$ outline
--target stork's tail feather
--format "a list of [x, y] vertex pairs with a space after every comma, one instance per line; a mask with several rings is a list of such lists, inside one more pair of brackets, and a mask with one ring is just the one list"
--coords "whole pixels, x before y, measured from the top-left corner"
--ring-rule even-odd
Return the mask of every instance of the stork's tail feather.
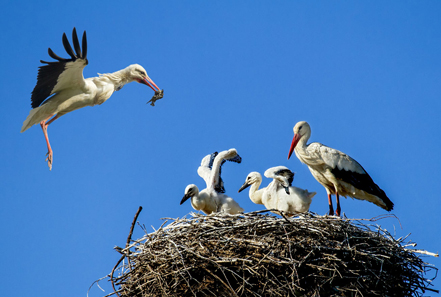
[[44, 120], [45, 120], [53, 115], [52, 113], [48, 113], [48, 110], [42, 109], [40, 108], [44, 106], [44, 105], [37, 107], [30, 110], [29, 114], [24, 122], [20, 132], [22, 133], [34, 125], [39, 123]]
[[21, 133], [25, 131], [35, 124], [37, 123], [32, 120], [35, 118], [35, 114], [36, 114], [38, 110], [37, 109], [39, 108], [33, 108], [35, 109], [31, 109], [29, 114], [26, 119], [23, 123], [23, 125], [20, 132], [22, 132]]

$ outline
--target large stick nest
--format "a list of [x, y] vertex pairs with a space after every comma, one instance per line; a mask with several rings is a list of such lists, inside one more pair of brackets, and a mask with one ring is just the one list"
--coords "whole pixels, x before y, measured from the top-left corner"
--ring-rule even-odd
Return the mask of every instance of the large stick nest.
[[354, 220], [308, 214], [290, 218], [283, 216], [279, 218], [262, 211], [235, 215], [216, 213], [208, 216], [192, 213], [189, 218], [169, 219], [155, 232], [147, 234], [124, 249], [118, 248], [126, 259], [119, 261], [110, 278], [117, 291], [109, 295], [132, 296], [422, 296], [426, 290], [437, 291], [429, 288], [431, 280], [424, 277], [431, 269], [435, 279], [437, 269], [424, 261], [416, 254], [425, 252], [408, 249], [414, 244], [403, 244], [405, 238], [395, 239], [386, 231], [375, 225], [366, 224], [360, 220]]

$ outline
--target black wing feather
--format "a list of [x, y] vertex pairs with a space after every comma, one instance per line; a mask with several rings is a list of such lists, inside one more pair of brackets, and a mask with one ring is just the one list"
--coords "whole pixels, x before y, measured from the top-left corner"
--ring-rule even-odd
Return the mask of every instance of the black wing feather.
[[78, 37], [76, 31], [76, 30], [74, 27], [72, 34], [72, 40], [76, 54], [76, 56], [81, 57], [82, 57], [81, 49], [79, 43]]
[[59, 63], [48, 64], [50, 65], [40, 66], [39, 69], [37, 79], [37, 84], [32, 92], [31, 101], [32, 101], [31, 105], [33, 109], [41, 105], [45, 99], [49, 97], [57, 82], [58, 77], [65, 69], [65, 62], [57, 62]]
[[209, 167], [211, 170], [214, 162], [214, 160], [218, 154], [218, 152], [214, 152], [213, 154], [212, 152], [210, 159], [208, 167]]
[[87, 60], [87, 42], [86, 31], [84, 31], [82, 39], [83, 56], [80, 58]]
[[[52, 48], [48, 48], [48, 53], [50, 57], [61, 62], [66, 62], [70, 60], [68, 59], [62, 58], [55, 54], [51, 49]], [[52, 63], [58, 63], [56, 62], [47, 62], [40, 60], [40, 62], [49, 64]]]
[[76, 56], [69, 42], [65, 33], [63, 33], [62, 42], [63, 40], [63, 45], [66, 51], [71, 57], [72, 60], [75, 60], [76, 58]]
[[75, 27], [73, 30], [73, 41], [75, 49], [77, 52], [76, 56], [64, 32], [62, 39], [65, 50], [71, 57], [71, 59], [62, 58], [57, 55], [49, 48], [48, 51], [49, 56], [57, 61], [48, 62], [40, 60], [41, 63], [48, 64], [39, 67], [37, 78], [37, 83], [32, 92], [31, 103], [32, 109], [44, 104], [45, 101], [51, 94], [58, 81], [58, 78], [65, 69], [68, 62], [72, 62], [78, 59], [85, 59], [87, 64], [86, 56], [87, 52], [87, 47], [86, 32], [84, 32], [82, 41], [83, 49], [83, 56], [81, 56], [81, 51], [76, 33]]
[[333, 168], [331, 171], [337, 179], [341, 180], [350, 184], [359, 189], [376, 196], [380, 198], [386, 205], [388, 211], [392, 210], [394, 206], [393, 202], [389, 199], [385, 193], [372, 179], [367, 172], [363, 174], [357, 173], [352, 171], [348, 171], [344, 169]]

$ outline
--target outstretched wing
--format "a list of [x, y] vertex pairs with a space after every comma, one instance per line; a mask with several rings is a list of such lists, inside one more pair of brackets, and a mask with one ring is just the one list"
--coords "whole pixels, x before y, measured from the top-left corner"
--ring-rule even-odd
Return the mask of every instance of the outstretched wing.
[[203, 158], [199, 167], [197, 171], [198, 175], [206, 182], [206, 186], [209, 187], [210, 183], [211, 173], [213, 163], [215, 158], [218, 154], [218, 152], [214, 152], [214, 153], [208, 155]]
[[214, 160], [210, 163], [211, 170], [210, 185], [207, 182], [207, 187], [212, 185], [215, 191], [219, 193], [225, 193], [224, 183], [221, 177], [221, 168], [223, 164], [227, 161], [235, 162], [237, 163], [241, 163], [241, 157], [237, 153], [236, 149], [231, 149], [227, 151], [223, 151], [219, 153], [214, 156]]
[[43, 104], [48, 97], [64, 89], [74, 87], [81, 88], [85, 83], [83, 75], [83, 69], [88, 64], [87, 57], [87, 43], [86, 32], [84, 31], [82, 39], [82, 52], [81, 50], [77, 34], [74, 27], [72, 34], [72, 40], [75, 51], [72, 48], [64, 32], [62, 40], [65, 49], [71, 58], [69, 59], [62, 58], [57, 55], [49, 48], [48, 50], [49, 56], [58, 61], [47, 62], [42, 60], [39, 62], [47, 64], [39, 67], [37, 79], [37, 83], [32, 92], [31, 103], [32, 108], [35, 108]]

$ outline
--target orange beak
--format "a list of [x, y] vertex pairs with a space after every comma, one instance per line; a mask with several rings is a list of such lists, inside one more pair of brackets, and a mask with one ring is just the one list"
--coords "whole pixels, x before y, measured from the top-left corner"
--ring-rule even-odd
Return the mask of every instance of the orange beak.
[[[141, 80], [139, 80], [139, 82], [148, 86], [154, 91], [155, 91], [155, 93], [160, 91], [160, 90], [154, 82], [147, 76], [145, 79]], [[156, 89], [154, 88], [155, 86], [156, 88]]]

